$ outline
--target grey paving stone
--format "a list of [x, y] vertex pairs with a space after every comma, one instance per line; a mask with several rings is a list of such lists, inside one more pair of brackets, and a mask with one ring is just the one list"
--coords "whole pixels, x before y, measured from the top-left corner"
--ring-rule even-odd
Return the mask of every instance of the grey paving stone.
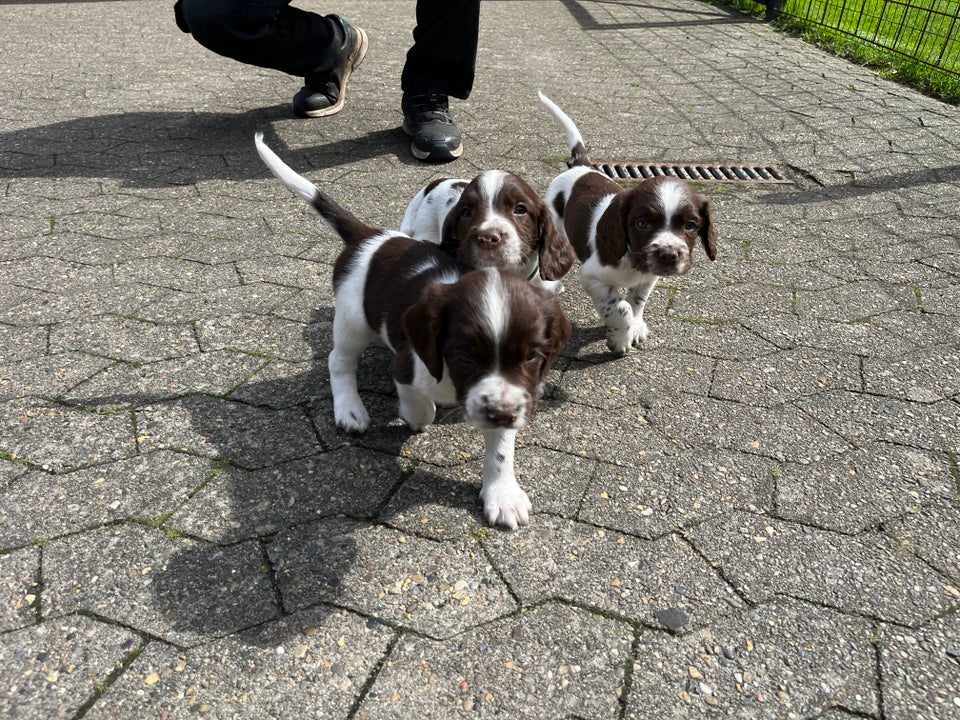
[[954, 581], [960, 582], [960, 554], [956, 551], [957, 539], [960, 535], [960, 510], [954, 500], [923, 507], [914, 507], [902, 517], [884, 525], [884, 529], [897, 540], [904, 543], [920, 557]]
[[407, 535], [395, 530], [332, 518], [280, 532], [267, 549], [275, 568], [281, 595], [286, 609], [301, 609], [323, 601], [346, 607], [392, 625], [408, 628], [430, 637], [446, 638], [514, 611], [516, 603], [479, 546], [470, 540], [458, 543], [440, 543]]
[[742, 402], [755, 406], [774, 407], [797, 398], [818, 393], [826, 389], [862, 390], [861, 362], [855, 355], [799, 349], [786, 351], [756, 360], [731, 362], [722, 360], [718, 362], [710, 389], [711, 395], [718, 398]]
[[856, 533], [934, 502], [949, 501], [955, 496], [955, 486], [947, 458], [887, 443], [872, 443], [864, 447], [807, 465], [786, 465], [779, 469], [776, 485], [775, 504], [778, 514], [786, 519], [848, 533]]
[[192, 328], [187, 325], [162, 325], [121, 317], [105, 316], [93, 319], [60, 324], [51, 331], [50, 345], [54, 352], [75, 351], [132, 363], [147, 363], [183, 357], [196, 353], [199, 349]]
[[[169, 539], [163, 531], [126, 523], [56, 540], [44, 546], [42, 606], [46, 622], [77, 612], [94, 615], [181, 646], [198, 645], [278, 617], [279, 611], [268, 568], [258, 543], [250, 542], [223, 548], [184, 538]], [[96, 574], [89, 573], [89, 567], [97, 567]]]
[[535, 718], [577, 717], [588, 718], [620, 718], [626, 664], [634, 634], [629, 625], [578, 609], [556, 604], [547, 604], [473, 630], [443, 643], [406, 634], [399, 642], [354, 716], [360, 719], [408, 717], [429, 718], [463, 717], [472, 715]]
[[0, 547], [11, 547], [58, 537], [133, 517], [148, 521], [154, 521], [172, 512], [215, 473], [214, 464], [208, 460], [165, 451], [144, 455], [62, 474], [33, 471], [0, 494], [0, 503], [8, 512], [0, 518]]
[[37, 607], [40, 590], [39, 584], [40, 552], [39, 548], [24, 548], [0, 556], [0, 612], [0, 632], [8, 631], [37, 623]]
[[850, 445], [840, 433], [832, 431], [789, 403], [773, 408], [758, 407], [738, 402], [698, 398], [680, 394], [672, 402], [665, 400], [655, 405], [647, 414], [650, 424], [670, 438], [689, 445], [752, 453], [784, 462], [812, 462], [849, 449]]
[[717, 620], [700, 631], [681, 636], [647, 632], [642, 635], [635, 650], [635, 666], [643, 670], [634, 674], [625, 718], [657, 717], [682, 719], [705, 717], [744, 718], [818, 718], [836, 704], [862, 716], [875, 716], [879, 711], [876, 671], [876, 652], [871, 642], [871, 626], [865, 620], [785, 598]]
[[948, 372], [944, 374], [943, 369], [960, 367], [960, 351], [951, 346], [936, 346], [902, 356], [893, 362], [865, 361], [864, 366], [864, 389], [869, 393], [920, 402], [934, 402], [960, 394], [960, 374]]
[[[404, 481], [379, 517], [391, 525], [414, 534], [437, 539], [458, 539], [466, 536], [485, 537], [488, 531], [479, 496], [482, 459], [473, 459], [460, 466], [439, 468], [423, 464]], [[572, 517], [578, 512], [584, 494], [596, 471], [597, 462], [588, 459], [533, 446], [519, 448], [515, 468], [518, 482], [530, 498], [536, 517], [530, 522], [537, 523], [540, 513]]]
[[591, 607], [655, 627], [663, 627], [655, 617], [656, 612], [671, 609], [683, 611], [692, 627], [700, 627], [731, 611], [730, 601], [738, 602], [733, 592], [687, 544], [674, 535], [653, 541], [641, 540], [593, 526], [556, 518], [543, 517], [514, 534], [490, 533], [484, 545], [498, 570], [526, 607], [552, 598]]
[[223, 400], [210, 396], [196, 395], [169, 402], [145, 406], [136, 411], [138, 442], [142, 450], [171, 449], [235, 463], [243, 468], [253, 469], [312, 455], [323, 449], [309, 420], [301, 410], [271, 410]]
[[[468, 538], [483, 538], [489, 532], [482, 513], [482, 505], [479, 498], [481, 461], [473, 460], [458, 466], [442, 468], [422, 464], [406, 478], [378, 517], [391, 526], [407, 533], [437, 540], [456, 541]], [[524, 479], [518, 475], [518, 481], [530, 496], [535, 512], [541, 510]], [[534, 451], [528, 455], [533, 460]]]
[[[48, 329], [43, 327], [15, 327], [7, 325], [0, 325], [0, 341], [4, 348], [2, 377], [0, 377], [0, 388], [5, 390], [9, 371], [8, 367], [24, 361], [38, 361], [47, 351]], [[4, 290], [0, 290], [1, 297]]]
[[741, 320], [731, 321], [716, 321], [711, 319], [681, 318], [671, 330], [662, 334], [660, 348], [668, 348], [683, 352], [703, 354], [711, 358], [748, 360], [759, 359], [776, 351], [776, 345], [770, 342], [748, 329]]
[[217, 266], [169, 257], [145, 257], [125, 263], [116, 268], [116, 273], [127, 281], [172, 290], [195, 292], [206, 292], [215, 291], [240, 284], [236, 271], [231, 264]]
[[22, 398], [30, 396], [51, 397], [62, 397], [70, 389], [111, 364], [109, 359], [93, 357], [84, 353], [67, 352], [54, 355], [35, 356], [0, 367], [0, 401]]
[[695, 547], [741, 593], [752, 602], [765, 602], [779, 595], [795, 597], [856, 614], [916, 627], [945, 612], [957, 602], [943, 577], [880, 534], [868, 533], [853, 537], [746, 513], [737, 512], [721, 519], [708, 522], [686, 533]]
[[605, 363], [590, 364], [579, 361], [572, 362], [564, 371], [561, 388], [566, 398], [588, 406], [610, 410], [637, 405], [649, 404], [651, 400], [669, 390], [705, 395], [709, 391], [714, 362], [711, 358], [693, 354], [656, 350], [634, 354]]
[[573, 382], [565, 378], [555, 399], [541, 405], [534, 420], [518, 433], [518, 443], [538, 446], [579, 456], [624, 465], [635, 465], [652, 453], [677, 452], [677, 441], [672, 441], [646, 419], [650, 411], [647, 407], [635, 406], [613, 413], [597, 408], [561, 400], [568, 382]]
[[227, 349], [231, 349], [268, 358], [279, 358], [293, 362], [309, 361], [313, 356], [313, 350], [309, 342], [311, 335], [309, 325], [280, 318], [262, 315], [239, 314], [208, 318], [197, 323], [197, 332], [201, 349], [205, 352]]
[[921, 288], [920, 293], [919, 304], [924, 312], [934, 313], [955, 319], [960, 313], [957, 306], [960, 301], [960, 294], [957, 289], [955, 276]]
[[268, 362], [262, 358], [231, 351], [216, 351], [192, 355], [181, 358], [143, 364], [117, 363], [60, 394], [67, 401], [98, 409], [135, 407], [174, 399], [198, 393], [220, 396], [227, 395]]
[[893, 720], [906, 720], [910, 718], [929, 718], [935, 720], [955, 718], [960, 711], [960, 616], [955, 612], [933, 622], [921, 630], [913, 631], [892, 625], [881, 624], [879, 642], [881, 685], [885, 716]]
[[286, 287], [309, 289], [321, 288], [332, 294], [333, 271], [330, 265], [310, 259], [280, 255], [273, 255], [269, 257], [237, 262], [237, 269], [244, 283], [271, 283]]
[[137, 454], [131, 419], [126, 413], [96, 413], [27, 398], [4, 402], [0, 416], [0, 450], [12, 459], [38, 466], [46, 470], [57, 472], [118, 460]]
[[952, 401], [943, 401], [931, 404], [923, 404], [891, 398], [839, 391], [829, 391], [814, 398], [803, 398], [797, 403], [808, 415], [856, 445], [863, 445], [873, 442], [892, 442], [920, 449], [951, 452], [960, 446], [960, 405]]
[[177, 510], [166, 524], [183, 530], [191, 535], [230, 545], [241, 540], [269, 534], [319, 518], [333, 516], [372, 517], [409, 471], [399, 459], [360, 448], [345, 447], [315, 456], [274, 465], [253, 472], [228, 467], [219, 472], [187, 503]]
[[188, 287], [172, 291], [139, 310], [138, 317], [144, 320], [163, 323], [186, 323], [204, 319], [248, 313], [254, 315], [268, 315], [296, 293], [295, 289], [262, 282], [239, 285], [233, 284], [205, 291], [201, 288]]
[[15, 288], [15, 300], [1, 312], [4, 322], [19, 326], [49, 325], [73, 321], [87, 321], [90, 317], [110, 313], [127, 316], [135, 315], [137, 308], [166, 291], [148, 286], [128, 283], [111, 284], [108, 275], [96, 281], [91, 281], [88, 286], [66, 288], [58, 290], [42, 290], [20, 287]]
[[727, 513], [734, 508], [755, 510], [769, 508], [777, 465], [773, 461], [744, 453], [715, 451], [706, 456], [700, 451], [692, 450], [670, 455], [650, 455], [635, 468], [630, 469], [604, 464], [599, 465], [594, 479], [585, 495], [578, 519], [645, 538], [655, 538]]
[[797, 291], [796, 311], [802, 318], [806, 316], [845, 322], [853, 322], [872, 317], [895, 310], [911, 310], [917, 307], [916, 298], [911, 288], [903, 286], [893, 286], [887, 283], [865, 281], [858, 283], [850, 283], [839, 290], [821, 291]]
[[910, 313], [902, 312], [883, 315], [873, 319], [872, 322], [888, 331], [892, 336], [907, 339], [917, 348], [924, 348], [949, 342], [955, 345], [960, 339], [960, 326], [951, 316], [931, 313], [924, 313], [916, 312]]
[[329, 386], [329, 372], [321, 362], [289, 362], [277, 359], [268, 361], [261, 358], [259, 368], [231, 390], [227, 397], [233, 400], [261, 407], [281, 409], [304, 405], [321, 397], [325, 398], [331, 414], [333, 410]]
[[797, 347], [811, 348], [819, 351], [878, 358], [893, 358], [915, 350], [917, 346], [901, 333], [890, 331], [886, 326], [889, 316], [894, 315], [908, 318], [915, 314], [903, 312], [852, 322], [846, 322], [794, 316], [764, 316], [742, 320], [745, 326], [765, 339], [788, 351]]
[[210, 718], [261, 717], [303, 717], [341, 719], [350, 718], [352, 708], [377, 663], [388, 649], [394, 634], [385, 626], [346, 611], [322, 608], [297, 613], [206, 645], [185, 651], [157, 642], [151, 643], [118, 681], [111, 686], [84, 717], [96, 719], [146, 717], [166, 714], [171, 718], [198, 714]]
[[742, 282], [693, 293], [679, 292], [672, 298], [670, 312], [676, 316], [702, 322], [709, 321], [717, 322], [738, 320], [747, 317], [770, 313], [779, 314], [789, 314], [792, 310], [794, 302], [794, 292], [791, 288], [780, 285], [751, 282]]
[[51, 619], [43, 624], [0, 635], [0, 665], [3, 669], [5, 692], [0, 695], [0, 713], [7, 717], [39, 718], [72, 717], [90, 700], [94, 698], [100, 686], [140, 649], [141, 639], [130, 630], [99, 622], [87, 617], [73, 616]]

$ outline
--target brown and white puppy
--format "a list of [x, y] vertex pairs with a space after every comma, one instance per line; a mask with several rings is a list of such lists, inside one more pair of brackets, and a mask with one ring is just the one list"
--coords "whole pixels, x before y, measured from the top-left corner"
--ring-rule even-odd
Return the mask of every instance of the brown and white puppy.
[[[554, 214], [556, 223], [575, 249], [581, 263], [581, 283], [607, 327], [607, 346], [615, 354], [624, 354], [647, 338], [649, 331], [643, 317], [644, 306], [659, 277], [681, 275], [691, 270], [694, 243], [700, 239], [710, 260], [716, 260], [716, 233], [709, 200], [696, 193], [688, 183], [676, 177], [659, 177], [644, 181], [628, 191], [592, 167], [579, 131], [570, 118], [548, 98], [540, 93], [540, 100], [566, 132], [571, 154], [567, 170], [551, 182], [544, 199]], [[626, 300], [621, 296], [619, 288], [626, 288]]]
[[257, 152], [274, 175], [319, 212], [346, 244], [334, 266], [335, 310], [333, 328], [333, 349], [328, 359], [336, 425], [350, 432], [364, 432], [370, 419], [357, 390], [356, 370], [361, 352], [378, 339], [394, 352], [394, 377], [399, 398], [399, 417], [419, 432], [433, 422], [437, 403], [462, 405], [468, 420], [483, 433], [486, 445], [480, 493], [487, 522], [514, 528], [529, 521], [530, 501], [516, 481], [513, 464], [516, 433], [534, 417], [545, 376], [572, 331], [554, 295], [495, 267], [469, 271], [438, 246], [364, 224], [309, 181], [293, 171], [265, 145], [259, 132], [256, 136]]
[[558, 293], [564, 288], [561, 279], [574, 263], [575, 256], [568, 243], [557, 230], [550, 212], [539, 197], [521, 177], [507, 171], [491, 170], [477, 175], [473, 180], [447, 179], [433, 181], [418, 192], [406, 209], [400, 230], [414, 238], [439, 243], [442, 249], [455, 254], [468, 268], [496, 267], [516, 273], [536, 284]]

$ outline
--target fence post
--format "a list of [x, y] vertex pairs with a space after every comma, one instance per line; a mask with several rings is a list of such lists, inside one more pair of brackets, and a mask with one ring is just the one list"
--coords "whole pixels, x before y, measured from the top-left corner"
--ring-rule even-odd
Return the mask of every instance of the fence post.
[[766, 0], [765, 4], [766, 8], [765, 13], [765, 20], [769, 22], [777, 20], [781, 13], [786, 0]]

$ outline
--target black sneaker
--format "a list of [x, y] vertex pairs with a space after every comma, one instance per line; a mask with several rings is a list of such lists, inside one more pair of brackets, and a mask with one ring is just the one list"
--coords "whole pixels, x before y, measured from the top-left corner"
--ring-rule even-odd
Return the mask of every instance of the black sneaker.
[[341, 49], [338, 66], [328, 74], [306, 79], [304, 87], [293, 97], [293, 111], [296, 116], [306, 118], [316, 118], [332, 115], [340, 111], [344, 105], [348, 80], [353, 70], [360, 65], [367, 51], [368, 39], [364, 30], [358, 27], [354, 27], [338, 16], [331, 16], [342, 25], [345, 40]]
[[404, 95], [402, 102], [404, 132], [412, 137], [411, 151], [416, 159], [432, 162], [444, 162], [456, 159], [462, 155], [463, 149], [461, 133], [449, 111], [447, 95], [433, 92], [420, 95]]

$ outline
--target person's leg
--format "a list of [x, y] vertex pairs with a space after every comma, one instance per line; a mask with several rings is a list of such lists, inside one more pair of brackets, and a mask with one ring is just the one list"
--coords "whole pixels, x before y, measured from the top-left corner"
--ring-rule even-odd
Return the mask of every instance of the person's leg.
[[295, 97], [294, 108], [298, 115], [313, 116], [331, 114], [342, 108], [345, 85], [353, 68], [360, 63], [366, 50], [366, 37], [362, 30], [352, 27], [336, 15], [322, 16], [289, 6], [290, 0], [181, 0], [177, 17], [199, 44], [216, 53], [248, 64], [279, 70], [305, 79], [305, 87]]
[[448, 161], [460, 156], [463, 148], [461, 134], [449, 111], [448, 96], [466, 99], [473, 88], [479, 31], [480, 0], [418, 0], [413, 45], [408, 52], [401, 79], [403, 95], [404, 130], [412, 137], [411, 151], [418, 159], [432, 161]]
[[480, 7], [480, 0], [418, 0], [416, 10], [416, 27], [413, 32], [414, 44], [408, 51], [401, 79], [401, 89], [405, 95], [416, 95], [434, 92], [462, 99], [468, 98], [473, 85], [478, 43]]

